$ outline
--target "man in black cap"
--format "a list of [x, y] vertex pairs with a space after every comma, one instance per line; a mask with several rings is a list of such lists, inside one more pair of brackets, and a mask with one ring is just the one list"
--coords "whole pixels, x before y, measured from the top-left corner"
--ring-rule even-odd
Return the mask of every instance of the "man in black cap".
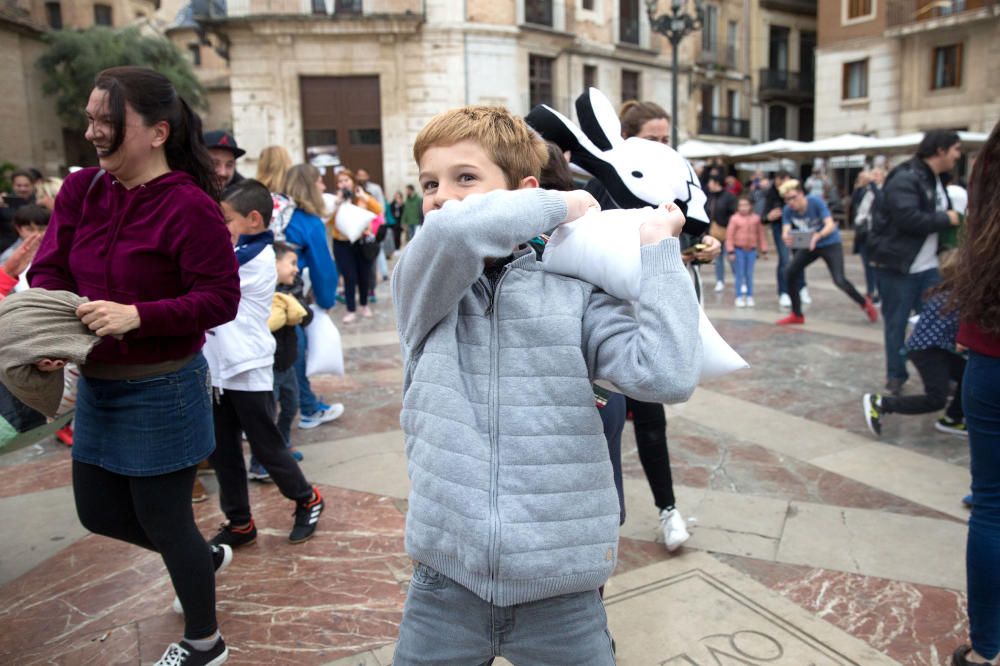
[[245, 178], [236, 171], [236, 160], [247, 152], [239, 148], [233, 135], [223, 130], [216, 130], [204, 133], [204, 140], [212, 159], [220, 192], [231, 185], [241, 182]]

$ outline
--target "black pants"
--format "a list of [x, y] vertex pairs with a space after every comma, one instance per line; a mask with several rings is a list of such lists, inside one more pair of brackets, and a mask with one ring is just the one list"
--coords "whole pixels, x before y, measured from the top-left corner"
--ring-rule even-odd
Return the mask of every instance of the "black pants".
[[89, 464], [72, 461], [73, 486], [77, 512], [82, 525], [93, 533], [113, 538], [160, 553], [184, 610], [186, 639], [204, 639], [216, 633], [214, 565], [209, 548], [196, 526], [191, 501], [191, 495], [196, 473], [196, 466], [166, 474], [146, 477], [133, 477], [117, 474]]
[[[963, 357], [943, 349], [935, 348], [908, 352], [908, 357], [918, 370], [924, 386], [924, 394], [895, 397], [889, 396], [882, 396], [882, 407], [886, 413], [915, 414], [931, 413], [942, 409], [948, 404], [946, 414], [948, 418], [958, 421], [964, 421], [964, 414], [961, 397], [961, 384], [966, 362]], [[958, 386], [950, 403], [948, 402], [951, 381], [957, 382]]]
[[249, 392], [245, 391], [222, 390], [213, 403], [213, 410], [216, 447], [210, 459], [216, 473], [220, 489], [220, 503], [222, 511], [233, 525], [246, 525], [251, 519], [248, 491], [247, 470], [243, 454], [241, 431], [246, 433], [252, 454], [269, 474], [281, 493], [287, 498], [297, 502], [307, 502], [312, 496], [313, 490], [289, 450], [275, 422], [275, 405], [272, 391]]
[[[840, 242], [813, 250], [796, 250], [786, 272], [786, 284], [797, 284], [804, 276], [805, 268], [818, 259], [822, 258], [826, 264], [835, 285], [844, 292], [853, 300], [860, 305], [864, 304], [865, 300], [856, 289], [852, 283], [846, 279], [844, 269], [843, 250]], [[801, 301], [798, 290], [792, 289], [789, 293], [792, 304], [792, 311], [798, 315], [802, 316]]]
[[674, 494], [667, 442], [666, 428], [667, 424], [663, 405], [659, 403], [644, 403], [626, 397], [627, 410], [632, 412], [634, 429], [639, 457], [653, 495], [656, 506], [661, 510], [675, 505], [676, 501]]
[[393, 236], [394, 241], [396, 250], [402, 250], [402, 224], [398, 222], [397, 223], [389, 227]]
[[598, 411], [601, 416], [613, 471], [614, 480], [619, 499], [620, 513], [620, 525], [624, 524], [626, 515], [622, 471], [621, 439], [626, 419], [626, 398], [621, 394], [612, 392], [608, 397], [608, 403]]
[[371, 285], [370, 281], [373, 266], [373, 262], [366, 259], [363, 255], [360, 242], [351, 243], [347, 241], [333, 240], [334, 257], [339, 271], [344, 280], [345, 302], [348, 312], [356, 311], [355, 290], [358, 294], [358, 303], [363, 307], [367, 306]]

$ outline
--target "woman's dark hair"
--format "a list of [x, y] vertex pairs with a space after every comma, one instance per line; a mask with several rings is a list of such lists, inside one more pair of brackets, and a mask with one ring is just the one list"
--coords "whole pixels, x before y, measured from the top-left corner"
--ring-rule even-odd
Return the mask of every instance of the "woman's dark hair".
[[949, 130], [931, 130], [926, 132], [916, 152], [916, 157], [923, 159], [927, 159], [936, 156], [939, 150], [943, 150], [947, 151], [950, 147], [960, 142], [960, 138], [957, 132]]
[[171, 129], [164, 148], [168, 165], [171, 169], [188, 173], [204, 191], [217, 200], [219, 193], [211, 159], [203, 140], [201, 120], [165, 76], [150, 68], [134, 66], [123, 66], [104, 70], [97, 75], [94, 88], [106, 91], [113, 140], [107, 151], [112, 154], [121, 147], [125, 137], [126, 104], [130, 105], [148, 127], [165, 120]]
[[958, 251], [954, 275], [946, 282], [951, 289], [950, 296], [951, 306], [958, 309], [961, 318], [974, 324], [990, 334], [1000, 335], [1000, 283], [1000, 189], [996, 185], [1000, 175], [1000, 124], [998, 122], [979, 154], [970, 177], [968, 213]]
[[637, 136], [645, 123], [651, 120], [665, 119], [671, 121], [670, 114], [657, 104], [652, 102], [640, 102], [636, 100], [629, 100], [622, 105], [619, 112], [623, 136], [627, 138]]
[[563, 153], [559, 146], [550, 141], [546, 141], [548, 156], [547, 162], [541, 169], [539, 181], [541, 188], [550, 190], [569, 191], [576, 189], [570, 170]]

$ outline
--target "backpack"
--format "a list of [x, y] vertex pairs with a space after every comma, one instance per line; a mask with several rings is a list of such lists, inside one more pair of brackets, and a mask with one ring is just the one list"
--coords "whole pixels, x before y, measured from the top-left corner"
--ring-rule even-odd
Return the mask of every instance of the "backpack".
[[269, 228], [274, 234], [274, 240], [280, 242], [286, 242], [285, 231], [292, 218], [296, 205], [292, 199], [283, 194], [277, 193], [271, 193], [273, 204], [273, 210]]

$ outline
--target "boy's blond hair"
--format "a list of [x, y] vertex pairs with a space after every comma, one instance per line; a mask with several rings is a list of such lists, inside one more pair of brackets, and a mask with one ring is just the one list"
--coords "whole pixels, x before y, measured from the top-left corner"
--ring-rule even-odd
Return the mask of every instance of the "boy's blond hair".
[[505, 107], [474, 105], [450, 110], [437, 115], [421, 130], [416, 139], [413, 151], [414, 159], [419, 164], [424, 152], [433, 147], [446, 147], [467, 140], [478, 144], [501, 170], [510, 189], [516, 189], [525, 177], [539, 178], [548, 155], [545, 143], [521, 118], [512, 114]]
[[794, 179], [790, 179], [780, 185], [778, 189], [780, 196], [784, 197], [793, 191], [797, 191], [804, 192], [804, 191], [799, 180]]

